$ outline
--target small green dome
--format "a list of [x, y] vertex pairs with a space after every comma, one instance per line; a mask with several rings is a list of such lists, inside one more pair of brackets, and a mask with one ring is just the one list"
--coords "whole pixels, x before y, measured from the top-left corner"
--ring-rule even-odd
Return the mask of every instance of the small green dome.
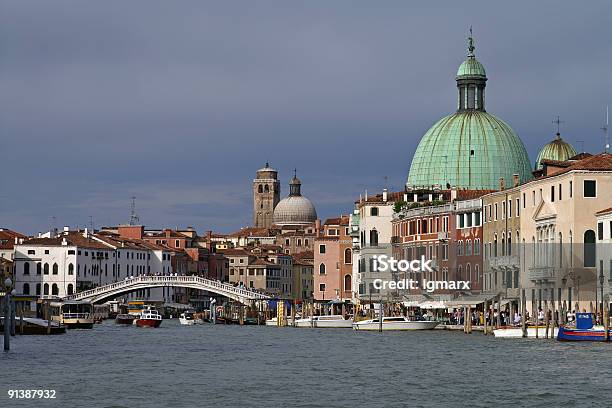
[[543, 167], [541, 163], [542, 160], [546, 159], [550, 160], [565, 161], [577, 154], [575, 150], [572, 145], [565, 141], [561, 138], [558, 132], [555, 139], [549, 143], [544, 146], [540, 151], [537, 157], [535, 165], [535, 169], [538, 170]]
[[504, 178], [509, 184], [514, 174], [518, 174], [522, 183], [531, 177], [530, 161], [526, 149], [518, 136], [504, 121], [486, 112], [478, 110], [466, 110], [444, 117], [431, 127], [421, 140], [414, 155], [406, 184], [410, 187], [430, 187], [437, 184], [444, 188], [447, 183], [461, 188], [476, 189], [499, 189], [499, 178]]
[[457, 72], [457, 79], [464, 77], [470, 76], [471, 77], [478, 76], [486, 78], [486, 73], [483, 65], [477, 60], [473, 56], [469, 56], [460, 66]]

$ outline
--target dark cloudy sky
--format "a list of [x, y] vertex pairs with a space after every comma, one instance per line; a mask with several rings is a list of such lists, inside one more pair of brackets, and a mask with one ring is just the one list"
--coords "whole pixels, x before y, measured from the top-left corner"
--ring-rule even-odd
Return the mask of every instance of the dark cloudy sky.
[[612, 4], [608, 1], [571, 2], [547, 1], [503, 2], [313, 1], [124, 1], [3, 0], [0, 4], [0, 127], [2, 154], [0, 225], [29, 233], [48, 230], [54, 216], [56, 225], [84, 226], [92, 215], [96, 226], [128, 222], [130, 197], [135, 194], [141, 222], [150, 227], [173, 226], [230, 231], [251, 223], [251, 184], [254, 172], [268, 160], [280, 171], [284, 196], [293, 167], [304, 183], [303, 192], [314, 201], [321, 219], [349, 212], [360, 191], [380, 191], [387, 175], [391, 189], [400, 189], [405, 182], [413, 153], [421, 136], [436, 120], [454, 110], [456, 101], [454, 76], [466, 53], [465, 38], [470, 24], [474, 27], [477, 56], [488, 70], [487, 109], [507, 121], [522, 138], [533, 161], [539, 147], [554, 136], [553, 116], [561, 115], [563, 136], [580, 150], [582, 140], [586, 151], [602, 151], [603, 106], [612, 102]]

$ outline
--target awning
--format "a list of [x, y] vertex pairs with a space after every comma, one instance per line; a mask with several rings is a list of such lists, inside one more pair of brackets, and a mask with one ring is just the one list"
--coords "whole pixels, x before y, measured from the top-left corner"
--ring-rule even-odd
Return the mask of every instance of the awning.
[[419, 303], [418, 307], [422, 309], [444, 309], [448, 308], [448, 306], [445, 302], [437, 301], [431, 301], [427, 302]]

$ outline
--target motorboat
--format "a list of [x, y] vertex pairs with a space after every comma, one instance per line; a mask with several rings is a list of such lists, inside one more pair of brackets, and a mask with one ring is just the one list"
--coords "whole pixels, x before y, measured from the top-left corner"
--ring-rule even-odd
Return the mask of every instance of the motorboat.
[[353, 324], [353, 318], [346, 318], [341, 315], [322, 315], [320, 316], [313, 316], [296, 320], [295, 325], [297, 327], [303, 327], [326, 328], [351, 328]]
[[[275, 317], [274, 318], [266, 320], [265, 325], [268, 326], [278, 326], [278, 319], [279, 318]], [[286, 319], [287, 323], [287, 326], [292, 326], [293, 324], [293, 320], [291, 317], [287, 317]]]
[[146, 308], [148, 309], [143, 310], [140, 315], [135, 321], [136, 326], [141, 327], [155, 327], [155, 328], [160, 326], [162, 321], [162, 317], [160, 313], [155, 309], [151, 308]]
[[[396, 317], [390, 316], [388, 317], [383, 317], [382, 324], [382, 331], [389, 331], [412, 330], [430, 330], [435, 328], [439, 323], [438, 321], [416, 320], [411, 320], [403, 316]], [[379, 318], [375, 318], [358, 322], [354, 322], [352, 326], [354, 330], [377, 331], [381, 329], [381, 324]]]
[[568, 325], [562, 325], [559, 329], [557, 337], [557, 340], [562, 341], [609, 341], [612, 336], [612, 330], [608, 329], [608, 338], [606, 339], [605, 327], [600, 325], [593, 325], [593, 317], [592, 313], [576, 313], [576, 318], [575, 325], [572, 326]]
[[[546, 334], [547, 327], [542, 325], [538, 325], [536, 326], [526, 326], [527, 338], [547, 338], [545, 337], [553, 338], [557, 336], [559, 328], [555, 327], [549, 326], [548, 331], [548, 337]], [[492, 330], [495, 337], [504, 338], [523, 338], [523, 331], [522, 327], [518, 326], [503, 326]]]
[[86, 301], [61, 301], [59, 302], [51, 302], [50, 305], [51, 320], [57, 321], [59, 323], [69, 329], [75, 328], [88, 329], [92, 329], [94, 324], [93, 303]]
[[115, 319], [116, 324], [125, 325], [132, 325], [137, 317], [138, 316], [136, 316], [132, 314], [118, 314]]
[[204, 322], [201, 318], [197, 317], [193, 311], [186, 311], [182, 313], [181, 313], [179, 317], [179, 321], [181, 325], [188, 325], [203, 324]]

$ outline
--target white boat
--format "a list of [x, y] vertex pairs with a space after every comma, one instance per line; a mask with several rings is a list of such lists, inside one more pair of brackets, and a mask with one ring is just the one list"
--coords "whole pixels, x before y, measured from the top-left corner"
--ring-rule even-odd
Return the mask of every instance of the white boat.
[[93, 308], [93, 303], [86, 301], [67, 301], [63, 302], [51, 302], [50, 305], [51, 320], [55, 321], [68, 328], [82, 328], [89, 329], [93, 328], [94, 321]]
[[[278, 318], [276, 317], [271, 319], [266, 320], [266, 326], [278, 326]], [[293, 320], [291, 317], [287, 317], [286, 320], [287, 320], [287, 324], [288, 326], [292, 326], [293, 324]]]
[[[515, 327], [507, 326], [505, 327], [501, 327], [493, 330], [494, 337], [505, 338], [523, 338], [523, 332], [521, 327]], [[527, 338], [536, 338], [536, 326], [527, 326]], [[545, 338], [546, 330], [546, 326], [537, 326], [538, 338]], [[558, 333], [558, 327], [554, 328], [551, 336], [551, 329], [549, 326], [548, 333], [548, 338], [556, 338]]]
[[346, 319], [341, 315], [323, 315], [321, 316], [315, 316], [299, 319], [296, 320], [295, 327], [331, 328], [351, 328], [353, 324], [353, 318]]
[[[401, 330], [430, 330], [435, 328], [440, 323], [436, 321], [414, 321], [404, 317], [393, 317], [383, 317], [382, 324], [382, 331]], [[352, 328], [356, 330], [376, 331], [380, 330], [380, 320], [376, 318], [353, 323]]]
[[201, 319], [196, 317], [192, 311], [184, 311], [186, 312], [180, 314], [179, 319], [180, 324], [183, 325], [191, 325], [202, 324], [205, 322]]

